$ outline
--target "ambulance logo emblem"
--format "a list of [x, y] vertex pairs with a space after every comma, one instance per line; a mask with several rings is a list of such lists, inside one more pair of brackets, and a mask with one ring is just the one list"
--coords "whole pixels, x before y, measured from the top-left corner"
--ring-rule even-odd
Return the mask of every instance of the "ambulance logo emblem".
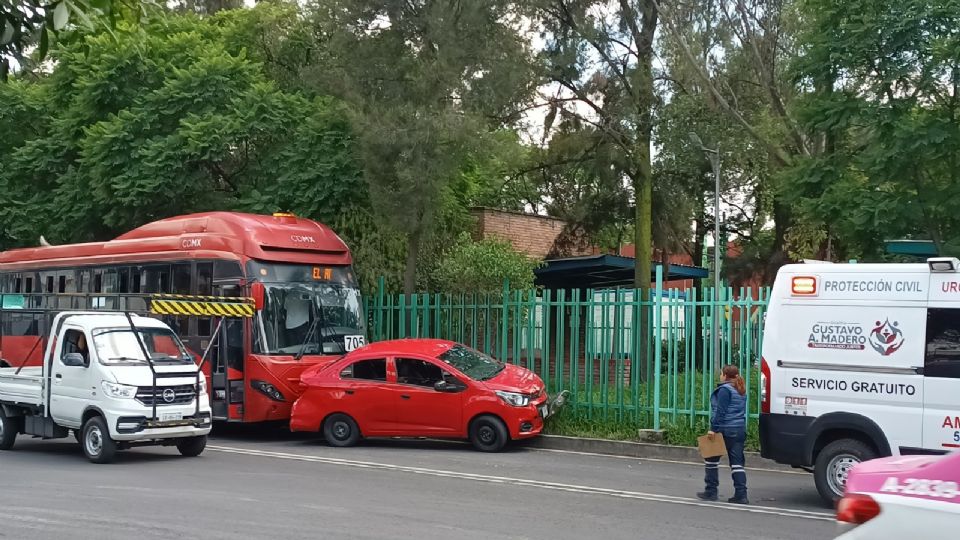
[[889, 356], [901, 348], [905, 340], [903, 333], [898, 327], [899, 322], [895, 321], [892, 324], [887, 318], [884, 322], [876, 321], [876, 325], [871, 332], [868, 340], [873, 349], [884, 356]]

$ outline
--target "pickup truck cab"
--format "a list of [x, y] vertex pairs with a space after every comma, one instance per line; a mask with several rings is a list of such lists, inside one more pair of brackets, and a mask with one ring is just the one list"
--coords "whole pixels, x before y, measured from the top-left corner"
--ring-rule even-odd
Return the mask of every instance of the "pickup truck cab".
[[184, 456], [197, 456], [204, 450], [212, 422], [205, 381], [193, 356], [189, 354], [175, 333], [161, 321], [152, 318], [113, 312], [63, 312], [54, 317], [41, 367], [0, 368], [0, 450], [11, 450], [18, 433], [48, 439], [67, 437], [72, 429], [87, 458], [96, 463], [111, 462], [117, 451], [137, 446], [152, 445], [176, 446]]

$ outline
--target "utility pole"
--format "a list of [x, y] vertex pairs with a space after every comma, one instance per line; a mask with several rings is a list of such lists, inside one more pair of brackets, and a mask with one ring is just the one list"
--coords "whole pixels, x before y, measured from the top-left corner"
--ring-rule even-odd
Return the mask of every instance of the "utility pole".
[[722, 368], [721, 361], [719, 327], [719, 320], [721, 309], [719, 302], [721, 284], [720, 271], [720, 250], [721, 242], [725, 242], [720, 235], [721, 224], [720, 201], [720, 169], [721, 165], [719, 147], [712, 149], [706, 147], [699, 136], [695, 132], [690, 132], [689, 137], [692, 143], [702, 151], [708, 158], [714, 174], [715, 185], [714, 228], [714, 298], [712, 324], [711, 328], [715, 367], [718, 371]]

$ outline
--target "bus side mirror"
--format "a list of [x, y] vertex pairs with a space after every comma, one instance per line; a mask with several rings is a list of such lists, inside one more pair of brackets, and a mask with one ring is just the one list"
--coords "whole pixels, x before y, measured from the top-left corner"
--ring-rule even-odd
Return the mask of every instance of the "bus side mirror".
[[263, 284], [259, 282], [254, 282], [251, 286], [251, 295], [254, 301], [255, 309], [259, 311], [263, 309], [265, 301], [265, 288]]

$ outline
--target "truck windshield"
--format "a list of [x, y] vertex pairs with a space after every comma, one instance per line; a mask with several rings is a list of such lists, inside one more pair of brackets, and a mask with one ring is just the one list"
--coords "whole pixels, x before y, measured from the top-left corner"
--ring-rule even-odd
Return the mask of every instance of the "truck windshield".
[[[92, 332], [94, 346], [100, 363], [104, 365], [146, 365], [146, 359], [133, 331], [128, 328], [109, 328], [97, 329]], [[194, 362], [193, 358], [188, 354], [182, 343], [174, 333], [168, 329], [158, 328], [138, 328], [137, 330], [153, 362], [159, 364], [186, 364]]]
[[[264, 308], [257, 315], [254, 345], [257, 354], [294, 355], [343, 354], [347, 349], [347, 336], [365, 336], [365, 320], [360, 294], [349, 267], [320, 268], [303, 265], [257, 264], [250, 274], [262, 276], [265, 290]], [[281, 281], [267, 281], [271, 277], [275, 279], [290, 279]]]

